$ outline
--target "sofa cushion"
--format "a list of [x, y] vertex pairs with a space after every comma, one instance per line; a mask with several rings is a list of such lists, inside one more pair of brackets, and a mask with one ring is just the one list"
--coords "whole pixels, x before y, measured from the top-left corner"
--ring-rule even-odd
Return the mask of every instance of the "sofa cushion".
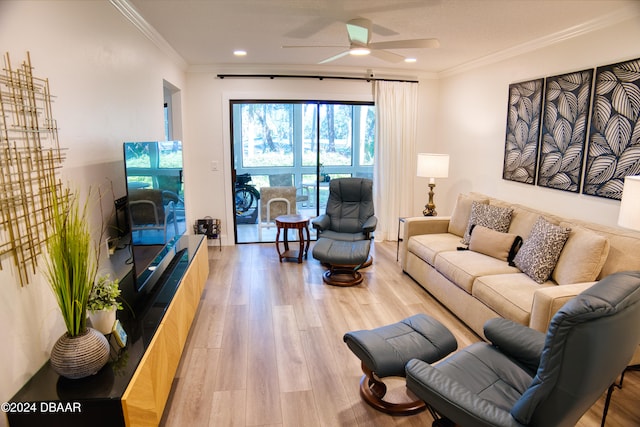
[[457, 198], [456, 204], [451, 215], [449, 225], [448, 232], [461, 237], [464, 236], [468, 226], [471, 213], [472, 202], [477, 201], [478, 203], [487, 204], [489, 203], [489, 198], [476, 195], [459, 194]]
[[433, 234], [416, 235], [409, 238], [408, 245], [408, 251], [412, 253], [432, 266], [435, 266], [435, 258], [438, 253], [444, 251], [454, 251], [460, 244], [459, 236], [448, 233], [437, 233]]
[[521, 270], [538, 283], [543, 283], [549, 279], [571, 230], [571, 229], [550, 223], [544, 217], [540, 216], [534, 225], [529, 235], [518, 252], [514, 260], [515, 265]]
[[559, 225], [566, 228], [571, 227], [571, 231], [557, 262], [556, 266], [552, 274], [552, 278], [560, 285], [585, 282], [595, 281], [599, 274], [606, 260], [609, 253], [610, 244], [607, 238], [591, 230], [565, 222], [563, 222]]
[[511, 217], [513, 209], [510, 208], [484, 204], [473, 200], [468, 225], [461, 243], [468, 245], [471, 237], [470, 233], [472, 225], [481, 225], [500, 232], [507, 232], [511, 221]]
[[473, 285], [472, 295], [501, 316], [524, 325], [529, 325], [531, 311], [535, 292], [541, 287], [556, 286], [554, 282], [550, 281], [539, 284], [524, 273], [514, 273], [510, 274], [506, 274], [486, 276], [482, 276], [476, 279]]
[[469, 250], [485, 254], [503, 261], [512, 262], [522, 241], [520, 236], [513, 234], [499, 232], [480, 225], [477, 225], [472, 228], [469, 246]]
[[471, 294], [474, 280], [478, 277], [487, 275], [515, 273], [519, 272], [518, 268], [508, 265], [508, 263], [480, 253], [467, 250], [463, 251], [456, 251], [439, 252], [435, 258], [435, 267], [437, 271], [459, 287]]

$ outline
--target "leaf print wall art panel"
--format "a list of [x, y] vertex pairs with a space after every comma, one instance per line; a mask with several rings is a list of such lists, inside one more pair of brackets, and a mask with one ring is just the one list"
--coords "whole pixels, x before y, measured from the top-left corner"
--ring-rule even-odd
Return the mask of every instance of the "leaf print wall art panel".
[[640, 174], [640, 58], [629, 61], [597, 68], [593, 106], [592, 110], [588, 152], [583, 190], [584, 194], [620, 200], [625, 176]]
[[539, 138], [544, 78], [530, 81], [512, 84], [509, 87], [509, 95], [504, 159], [503, 170], [503, 179], [530, 184], [535, 184], [536, 163], [538, 152], [538, 144]]
[[546, 78], [542, 134], [539, 163], [537, 171], [537, 184], [546, 187], [573, 192], [579, 192], [587, 131], [593, 74], [593, 69]]

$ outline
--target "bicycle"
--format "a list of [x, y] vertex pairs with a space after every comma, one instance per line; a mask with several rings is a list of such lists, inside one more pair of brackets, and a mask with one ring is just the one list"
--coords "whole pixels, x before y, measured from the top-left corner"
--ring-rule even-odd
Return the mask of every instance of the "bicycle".
[[236, 175], [235, 188], [235, 202], [236, 216], [248, 215], [257, 209], [257, 203], [260, 198], [260, 194], [257, 189], [252, 185], [248, 183], [251, 181], [251, 175], [248, 173]]

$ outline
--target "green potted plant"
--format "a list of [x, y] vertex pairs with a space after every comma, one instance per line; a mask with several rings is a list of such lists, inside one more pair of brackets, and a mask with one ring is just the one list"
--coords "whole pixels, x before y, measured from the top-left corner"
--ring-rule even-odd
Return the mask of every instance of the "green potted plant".
[[86, 325], [88, 300], [96, 276], [98, 255], [91, 236], [87, 214], [87, 205], [86, 201], [81, 205], [77, 194], [60, 185], [51, 187], [49, 203], [51, 219], [47, 244], [48, 254], [45, 265], [45, 273], [62, 315], [67, 330], [57, 341], [52, 348], [50, 361], [53, 368], [58, 374], [70, 378], [81, 378], [95, 373], [107, 363], [109, 356], [109, 345], [104, 335]]
[[111, 332], [116, 319], [116, 311], [123, 308], [121, 303], [118, 299], [121, 292], [118, 279], [112, 280], [109, 273], [99, 277], [97, 281], [94, 285], [90, 294], [88, 302], [89, 317], [92, 327], [106, 335]]

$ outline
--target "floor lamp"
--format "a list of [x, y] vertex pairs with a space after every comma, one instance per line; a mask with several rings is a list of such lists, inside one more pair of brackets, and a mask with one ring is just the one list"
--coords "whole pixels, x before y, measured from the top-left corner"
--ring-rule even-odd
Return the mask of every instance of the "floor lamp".
[[429, 177], [429, 197], [428, 202], [423, 211], [423, 216], [437, 216], [433, 199], [434, 196], [435, 178], [448, 178], [449, 160], [449, 154], [419, 153], [417, 161], [417, 177]]

